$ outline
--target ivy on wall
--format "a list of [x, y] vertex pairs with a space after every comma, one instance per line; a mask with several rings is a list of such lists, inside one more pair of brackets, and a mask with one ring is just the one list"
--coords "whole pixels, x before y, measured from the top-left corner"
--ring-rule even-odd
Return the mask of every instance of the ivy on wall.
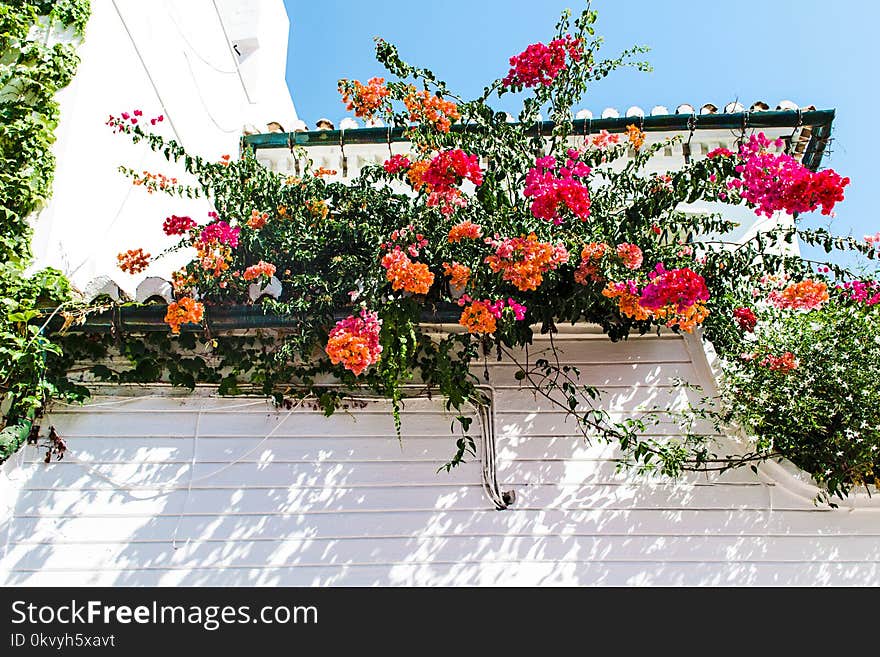
[[58, 384], [46, 377], [46, 355], [59, 353], [59, 346], [43, 334], [42, 326], [32, 321], [40, 315], [39, 307], [57, 307], [70, 301], [70, 286], [60, 271], [47, 269], [28, 276], [26, 271], [32, 260], [30, 242], [33, 234], [27, 218], [43, 206], [51, 194], [55, 162], [51, 149], [59, 116], [59, 106], [54, 94], [72, 81], [79, 61], [73, 43], [50, 43], [41, 37], [41, 31], [60, 25], [81, 37], [90, 14], [89, 0], [20, 0], [16, 2], [0, 4], [0, 172], [0, 416], [0, 460], [10, 456], [27, 437], [47, 398], [55, 394], [82, 393]]

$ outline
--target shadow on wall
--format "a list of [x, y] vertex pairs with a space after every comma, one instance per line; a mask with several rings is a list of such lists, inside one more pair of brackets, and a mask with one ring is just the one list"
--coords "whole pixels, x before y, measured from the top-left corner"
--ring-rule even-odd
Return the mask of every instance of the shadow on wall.
[[[0, 569], [6, 584], [235, 586], [240, 585], [537, 585], [608, 584], [703, 585], [880, 583], [880, 527], [850, 514], [780, 502], [748, 469], [715, 476], [696, 475], [677, 482], [639, 479], [616, 470], [614, 445], [585, 443], [571, 419], [521, 388], [503, 363], [493, 367], [500, 486], [517, 491], [513, 508], [496, 512], [482, 489], [480, 463], [473, 460], [447, 474], [436, 470], [452, 456], [451, 417], [443, 412], [441, 400], [410, 400], [404, 410], [404, 440], [398, 442], [384, 401], [327, 419], [315, 410], [276, 411], [265, 401], [144, 393], [142, 388], [119, 391], [120, 397], [97, 397], [87, 407], [57, 407], [49, 419], [67, 439], [71, 451], [63, 462], [45, 465], [37, 448], [26, 447], [25, 464], [11, 473], [18, 489], [14, 516], [0, 520], [0, 538], [8, 535]], [[581, 377], [606, 389], [605, 407], [620, 417], [636, 415], [640, 409], [684, 403], [686, 393], [663, 383], [671, 375], [692, 376], [687, 361], [658, 363], [629, 347], [613, 362], [584, 364]], [[668, 421], [652, 429], [659, 435], [675, 436], [676, 425]]]

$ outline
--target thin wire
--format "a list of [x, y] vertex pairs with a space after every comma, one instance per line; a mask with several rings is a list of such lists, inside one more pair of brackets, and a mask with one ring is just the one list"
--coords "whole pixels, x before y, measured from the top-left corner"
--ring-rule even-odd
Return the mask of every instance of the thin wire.
[[201, 92], [198, 80], [192, 67], [190, 59], [186, 52], [182, 50], [181, 53], [184, 57], [187, 63], [187, 67], [192, 78], [197, 95], [205, 112], [211, 121], [219, 131], [229, 134], [238, 132], [238, 128], [228, 129], [221, 126], [214, 117], [209, 108]]
[[217, 72], [223, 74], [234, 74], [238, 73], [235, 69], [231, 70], [222, 69], [218, 67], [201, 55], [188, 39], [184, 31], [183, 31], [175, 18], [167, 0], [165, 0], [164, 4], [169, 17], [178, 32], [192, 53], [208, 66]]
[[[183, 515], [186, 511], [192, 488], [194, 471], [196, 466], [198, 441], [200, 426], [204, 404], [203, 402], [196, 419], [196, 424], [192, 442], [192, 451], [189, 474], [189, 479], [181, 510], [177, 517], [171, 543], [174, 550], [178, 550], [176, 542], [179, 529]], [[188, 537], [186, 544], [188, 545], [190, 541]]]
[[232, 42], [227, 32], [222, 16], [215, 0], [211, 0], [213, 5], [225, 39], [234, 62], [238, 76], [245, 93], [248, 103], [252, 105], [257, 103], [253, 100], [252, 100], [247, 86], [245, 83], [238, 61], [237, 55], [233, 48]]
[[117, 0], [112, 0], [112, 3], [121, 22], [134, 48], [140, 62], [150, 82], [156, 96], [163, 110], [164, 115], [167, 119], [178, 142], [183, 146], [183, 141], [174, 124], [171, 114], [168, 110], [164, 102], [153, 77], [127, 24], [117, 3]]
[[[214, 477], [237, 464], [263, 446], [281, 427], [295, 410], [302, 406], [304, 398], [291, 407], [281, 421], [254, 446], [239, 455], [233, 460], [207, 474], [193, 478], [195, 464], [197, 440], [201, 417], [205, 410], [201, 407], [198, 412], [194, 437], [193, 454], [191, 461], [190, 478], [187, 490], [189, 491], [194, 483], [198, 483]], [[83, 461], [70, 454], [69, 449], [65, 456], [72, 462], [83, 467], [84, 469], [114, 486], [115, 488], [128, 491], [143, 490], [142, 485], [129, 483], [131, 478], [124, 482], [119, 482], [104, 474]], [[150, 487], [149, 490], [156, 492], [155, 497], [166, 492], [180, 488], [175, 484], [167, 483], [157, 487]]]
[[[12, 495], [9, 495], [8, 512], [8, 522], [3, 554], [3, 561], [7, 561], [10, 546], [12, 530], [15, 517], [15, 506], [18, 501], [13, 499]], [[27, 447], [27, 443], [18, 451], [18, 462], [15, 467], [16, 471], [20, 472], [22, 468], [24, 451]], [[20, 478], [13, 479], [6, 471], [1, 463], [0, 468], [9, 482], [17, 486]]]

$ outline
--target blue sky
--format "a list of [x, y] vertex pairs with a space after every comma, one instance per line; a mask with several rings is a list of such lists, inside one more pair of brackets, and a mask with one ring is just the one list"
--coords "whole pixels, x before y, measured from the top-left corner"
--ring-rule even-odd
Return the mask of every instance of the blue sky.
[[[747, 106], [759, 98], [774, 107], [781, 98], [837, 110], [831, 152], [822, 163], [853, 179], [831, 225], [834, 232], [859, 236], [880, 230], [872, 194], [879, 187], [873, 151], [877, 140], [874, 114], [880, 111], [880, 97], [873, 53], [880, 16], [880, 4], [867, 0], [777, 0], [722, 2], [596, 0], [592, 6], [599, 11], [598, 33], [607, 38], [603, 56], [610, 57], [629, 46], [639, 44], [652, 47], [646, 57], [654, 67], [652, 74], [626, 70], [616, 72], [592, 88], [581, 105], [597, 115], [608, 105], [624, 110], [631, 105], [674, 107], [684, 101], [698, 107], [708, 101], [720, 106], [735, 98]], [[335, 85], [340, 77], [363, 79], [384, 73], [373, 57], [373, 36], [380, 36], [396, 44], [405, 60], [431, 69], [467, 98], [478, 95], [486, 82], [506, 74], [508, 57], [533, 42], [550, 40], [559, 13], [568, 6], [578, 13], [584, 4], [571, 0], [436, 0], [432, 2], [285, 1], [292, 21], [287, 78], [300, 117], [313, 127], [316, 119], [325, 115], [336, 123], [346, 114]], [[805, 225], [827, 225], [828, 220], [818, 215], [804, 218]], [[506, 98], [498, 109], [519, 109]]]

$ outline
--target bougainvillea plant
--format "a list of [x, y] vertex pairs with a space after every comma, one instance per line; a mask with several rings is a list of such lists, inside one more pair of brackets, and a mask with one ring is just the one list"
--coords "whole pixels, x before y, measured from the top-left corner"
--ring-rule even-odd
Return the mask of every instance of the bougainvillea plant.
[[[278, 278], [284, 286], [281, 298], [262, 301], [266, 310], [286, 316], [296, 327], [272, 352], [223, 379], [225, 392], [238, 390], [238, 377], [250, 376], [268, 394], [283, 396], [293, 383], [316, 394], [331, 408], [339, 400], [315, 382], [319, 374], [332, 374], [345, 388], [367, 387], [392, 399], [397, 411], [407, 385], [415, 380], [445, 396], [467, 430], [466, 402], [482, 400], [473, 366], [491, 354], [519, 363], [517, 378], [576, 418], [586, 437], [618, 442], [627, 461], [668, 474], [750, 464], [781, 453], [810, 468], [824, 483], [833, 479], [818, 471], [835, 465], [798, 457], [798, 447], [774, 441], [748, 413], [736, 412], [760, 436], [753, 455], [719, 456], [709, 437], [692, 434], [680, 442], [658, 442], [644, 436], [642, 421], [613, 422], [597, 402], [599, 390], [579, 383], [576, 370], [542, 358], [531, 363], [520, 356], [536, 330], [553, 335], [559, 322], [597, 324], [613, 341], [662, 328], [690, 332], [702, 326], [725, 358], [736, 353], [735, 375], [754, 370], [771, 382], [802, 370], [805, 356], [783, 340], [762, 342], [748, 362], [739, 359], [744, 343], [765, 320], [752, 294], [766, 276], [787, 275], [790, 284], [767, 296], [765, 306], [778, 314], [821, 312], [834, 276], [846, 294], [869, 295], [839, 267], [821, 273], [786, 246], [797, 237], [808, 243], [857, 249], [872, 258], [875, 246], [786, 223], [742, 244], [728, 245], [720, 238], [735, 226], [716, 214], [684, 214], [681, 204], [697, 201], [744, 203], [760, 214], [832, 211], [849, 180], [831, 171], [812, 172], [761, 134], [743, 134], [736, 151], [720, 149], [664, 175], [647, 173], [647, 164], [669, 141], [650, 140], [634, 121], [624, 134], [572, 135], [572, 108], [592, 84], [620, 66], [647, 67], [635, 59], [644, 49], [635, 48], [614, 59], [599, 59], [601, 40], [594, 35], [595, 12], [588, 8], [573, 21], [564, 13], [550, 42], [533, 44], [509, 59], [509, 67], [474, 100], [462, 100], [428, 70], [407, 65], [392, 45], [379, 39], [375, 51], [390, 77], [338, 83], [344, 104], [358, 116], [405, 128], [412, 151], [367, 168], [347, 183], [329, 182], [320, 168], [294, 178], [266, 170], [246, 151], [239, 160], [206, 161], [151, 130], [159, 123], [110, 117], [110, 127], [184, 164], [196, 184], [185, 187], [174, 178], [129, 172], [133, 181], [157, 192], [208, 196], [216, 209], [210, 216], [157, 218], [157, 229], [178, 240], [171, 249], [190, 249], [195, 257], [173, 277], [176, 300], [166, 318], [175, 334], [219, 304], [249, 303], [248, 287]], [[456, 312], [460, 328], [441, 336], [420, 329], [422, 316], [441, 307]], [[491, 99], [509, 93], [525, 93], [517, 123], [491, 107]], [[834, 492], [844, 492], [876, 471], [876, 454], [847, 477], [836, 477]], [[147, 256], [134, 245], [121, 245], [120, 263], [130, 269], [142, 267]], [[555, 126], [544, 135], [528, 131], [546, 110]], [[460, 443], [452, 465], [465, 457], [467, 443]], [[749, 388], [736, 377], [730, 390]], [[455, 120], [467, 125], [467, 130], [450, 129]]]

